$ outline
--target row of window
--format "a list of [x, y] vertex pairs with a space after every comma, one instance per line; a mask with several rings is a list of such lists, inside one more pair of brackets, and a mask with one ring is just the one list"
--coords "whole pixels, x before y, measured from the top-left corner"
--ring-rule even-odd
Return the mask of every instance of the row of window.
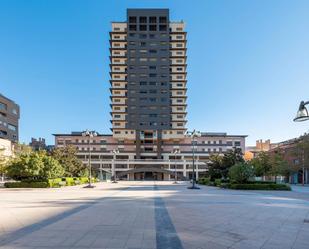
[[6, 122], [0, 120], [0, 125], [2, 125], [13, 131], [17, 131], [17, 127], [15, 125], [9, 124]]
[[167, 31], [167, 25], [158, 25], [160, 26], [149, 24], [151, 25], [129, 25], [129, 31]]
[[163, 23], [167, 23], [167, 17], [165, 16], [158, 16], [160, 17], [154, 16], [148, 16], [150, 17], [142, 16], [137, 17], [135, 16], [129, 16], [129, 23], [137, 23], [138, 20], [140, 24], [141, 23], [148, 23], [146, 22], [153, 23], [158, 23], [156, 22]]
[[[0, 102], [0, 110], [7, 111], [8, 107], [7, 108], [7, 104]], [[17, 111], [14, 107], [11, 111], [11, 113], [17, 115]], [[3, 116], [5, 116], [4, 112], [2, 115]]]
[[[129, 37], [134, 38], [145, 39], [149, 38], [152, 39], [159, 38], [163, 38], [167, 37], [167, 34], [165, 33], [159, 34], [161, 35], [155, 34], [149, 34], [141, 33], [143, 34], [134, 33], [130, 32], [132, 33], [129, 33]], [[182, 40], [184, 39], [184, 35], [178, 35], [174, 36], [170, 36], [170, 40]], [[126, 40], [126, 36], [123, 36], [115, 35], [111, 38], [117, 40], [117, 39], [121, 40], [120, 39]]]
[[[141, 105], [140, 108], [140, 109], [145, 110], [157, 110], [159, 109], [164, 110], [168, 109], [168, 107], [164, 105], [165, 106], [145, 106]], [[114, 106], [113, 110], [116, 111], [120, 111], [121, 109], [122, 108], [118, 106]], [[184, 111], [185, 109], [185, 107], [176, 107], [176, 110], [179, 111]], [[130, 108], [132, 109], [136, 109], [136, 107], [134, 108]]]
[[[176, 56], [184, 56], [184, 51], [174, 51], [176, 52], [171, 52], [170, 55], [171, 57]], [[121, 53], [121, 51], [114, 50], [112, 53], [112, 55], [116, 56], [114, 55], [124, 56], [124, 57], [128, 55], [125, 53]]]

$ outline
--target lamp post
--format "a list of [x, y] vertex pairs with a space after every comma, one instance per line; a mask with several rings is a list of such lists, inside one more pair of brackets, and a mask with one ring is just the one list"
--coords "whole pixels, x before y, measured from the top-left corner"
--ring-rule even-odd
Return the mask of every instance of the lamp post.
[[305, 106], [309, 104], [309, 101], [303, 102], [305, 101], [301, 101], [301, 102], [298, 109], [296, 116], [293, 120], [295, 122], [300, 122], [304, 121], [309, 120], [309, 116], [307, 108]]
[[92, 188], [94, 187], [91, 182], [92, 180], [92, 175], [91, 158], [91, 151], [90, 144], [91, 138], [95, 137], [96, 135], [97, 137], [97, 133], [93, 131], [92, 131], [87, 130], [82, 133], [82, 136], [87, 137], [88, 137], [88, 149], [89, 151], [88, 158], [89, 156], [88, 161], [89, 177], [89, 182], [87, 186], [85, 187], [88, 188]]
[[175, 158], [174, 173], [174, 178], [175, 176], [174, 183], [175, 184], [177, 184], [177, 176], [176, 165], [177, 167], [176, 158], [176, 154], [179, 154], [180, 152], [177, 148], [175, 151], [174, 149], [174, 153], [173, 151]]
[[[292, 120], [295, 122], [301, 122], [309, 120], [309, 114], [307, 109], [306, 106], [307, 105], [309, 104], [309, 101], [303, 102], [305, 101], [301, 101], [295, 118]], [[302, 185], [304, 185], [305, 175], [305, 151], [303, 148], [302, 155], [302, 163], [303, 165], [302, 170]]]
[[196, 138], [201, 136], [201, 132], [194, 129], [193, 131], [187, 131], [187, 133], [186, 134], [191, 137], [192, 143], [192, 174], [193, 174], [192, 179], [192, 186], [187, 188], [190, 189], [201, 189], [195, 185], [196, 181], [195, 176], [195, 146]]
[[112, 168], [112, 179], [113, 177], [112, 183], [117, 183], [116, 179], [115, 170], [115, 158], [117, 153], [118, 155], [119, 151], [118, 149], [115, 149], [111, 152], [113, 153]]

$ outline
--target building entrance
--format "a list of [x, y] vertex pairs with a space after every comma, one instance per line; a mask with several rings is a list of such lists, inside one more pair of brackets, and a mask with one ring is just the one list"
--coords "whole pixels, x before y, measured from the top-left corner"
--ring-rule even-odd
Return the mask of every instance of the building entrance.
[[163, 180], [164, 178], [164, 177], [163, 173], [151, 172], [141, 172], [137, 173], [134, 173], [134, 180]]

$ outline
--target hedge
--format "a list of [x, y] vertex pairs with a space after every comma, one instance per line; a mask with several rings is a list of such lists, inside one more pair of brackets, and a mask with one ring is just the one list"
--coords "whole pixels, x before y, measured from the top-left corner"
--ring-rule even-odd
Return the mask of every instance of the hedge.
[[7, 188], [48, 188], [49, 186], [50, 185], [46, 182], [7, 182], [3, 185]]
[[239, 184], [232, 183], [231, 185], [230, 183], [227, 187], [231, 189], [246, 190], [283, 190], [289, 191], [291, 190], [290, 186], [289, 186], [285, 184], [274, 184], [276, 183], [268, 184], [264, 184], [266, 183], [261, 184], [253, 183], [243, 184]]
[[[88, 183], [88, 178], [86, 177], [79, 177], [81, 178], [76, 177], [72, 178], [73, 177], [65, 177], [67, 178], [62, 178], [48, 179], [47, 181], [33, 182], [29, 181], [15, 182], [8, 182], [4, 184], [5, 187], [10, 188], [56, 188], [64, 186], [71, 186]], [[95, 177], [94, 179], [93, 177], [92, 182], [98, 182], [98, 181]]]

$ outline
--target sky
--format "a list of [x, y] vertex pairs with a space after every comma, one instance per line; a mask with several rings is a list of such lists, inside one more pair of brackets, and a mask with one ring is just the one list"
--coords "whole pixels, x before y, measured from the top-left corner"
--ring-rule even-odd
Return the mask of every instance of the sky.
[[208, 132], [226, 132], [230, 134], [248, 135], [246, 145], [253, 145], [257, 139], [270, 139], [277, 142], [298, 136], [309, 131], [309, 122], [296, 123], [292, 121], [301, 100], [309, 100], [309, 0], [191, 0], [60, 0], [0, 0], [0, 92], [20, 105], [21, 112], [20, 125], [20, 141], [29, 144], [31, 137], [45, 137], [48, 144], [54, 144], [53, 133], [66, 133], [88, 129], [110, 134], [109, 63], [109, 33], [112, 21], [126, 21], [126, 8], [170, 8], [170, 19], [176, 21], [185, 20], [188, 35], [188, 117], [187, 128]]

